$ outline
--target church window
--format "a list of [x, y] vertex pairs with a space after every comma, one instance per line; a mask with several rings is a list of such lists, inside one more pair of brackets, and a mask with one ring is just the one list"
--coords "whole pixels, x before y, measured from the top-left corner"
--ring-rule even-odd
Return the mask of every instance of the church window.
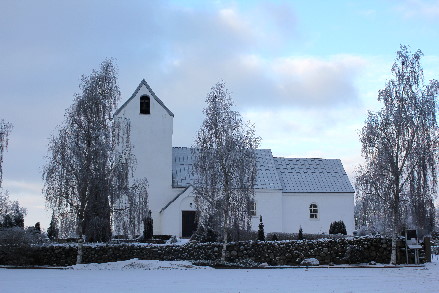
[[249, 204], [251, 204], [250, 209], [250, 215], [252, 216], [256, 216], [257, 212], [256, 211], [256, 201], [253, 201]]
[[313, 203], [312, 204], [311, 203], [309, 207], [310, 215], [310, 219], [318, 219], [318, 208], [317, 204]]
[[150, 98], [147, 96], [144, 96], [140, 97], [140, 114], [150, 114]]

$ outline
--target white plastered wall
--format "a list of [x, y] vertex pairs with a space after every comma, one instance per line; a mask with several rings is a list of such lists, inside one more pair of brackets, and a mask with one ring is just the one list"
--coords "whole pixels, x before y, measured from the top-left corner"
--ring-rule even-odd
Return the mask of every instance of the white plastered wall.
[[[302, 227], [304, 233], [324, 233], [328, 234], [330, 224], [334, 221], [342, 220], [345, 224], [348, 235], [351, 235], [354, 230], [354, 193], [283, 193], [283, 232], [294, 233], [298, 233], [300, 226]], [[310, 212], [309, 208], [312, 203], [318, 204], [318, 219], [310, 219]]]
[[256, 216], [252, 218], [251, 222], [251, 226], [252, 230], [258, 230], [259, 221], [261, 214], [263, 218], [264, 230], [266, 233], [271, 232], [277, 232], [282, 231], [283, 224], [282, 217], [282, 192], [279, 190], [266, 190], [258, 189], [255, 190], [256, 212]]
[[173, 193], [173, 198], [179, 194], [180, 194], [178, 198], [174, 201], [164, 210], [160, 213], [162, 224], [162, 234], [171, 235], [182, 236], [182, 211], [196, 211], [194, 200], [193, 187], [191, 186], [185, 190], [184, 188], [176, 188], [172, 191]]
[[[134, 178], [142, 178], [146, 177], [148, 181], [149, 205], [154, 222], [154, 234], [162, 234], [159, 212], [172, 198], [172, 145], [173, 117], [154, 98], [145, 85], [142, 85], [136, 96], [128, 102], [117, 116], [129, 118], [131, 123], [131, 140], [134, 147], [134, 151], [137, 161], [137, 166], [134, 174]], [[150, 96], [150, 114], [140, 114], [140, 97], [144, 95]]]

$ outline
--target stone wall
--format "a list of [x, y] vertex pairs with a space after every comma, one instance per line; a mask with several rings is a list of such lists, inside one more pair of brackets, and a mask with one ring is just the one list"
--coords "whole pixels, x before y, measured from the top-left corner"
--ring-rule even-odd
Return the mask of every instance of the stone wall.
[[[373, 261], [380, 263], [390, 263], [391, 240], [383, 238], [356, 238], [351, 239], [300, 240], [296, 241], [269, 241], [261, 242], [251, 241], [230, 243], [227, 247], [227, 261], [234, 262], [247, 259], [272, 265], [298, 265], [304, 258], [317, 258], [321, 264], [367, 263]], [[155, 260], [216, 260], [221, 258], [222, 243], [189, 243], [185, 245], [156, 245], [134, 244], [84, 244], [83, 263], [99, 263], [131, 259], [133, 258]], [[76, 264], [77, 244], [57, 245], [21, 247], [0, 246], [0, 265], [35, 265], [66, 266]], [[405, 253], [403, 249], [403, 242], [399, 242], [400, 260], [405, 263]]]

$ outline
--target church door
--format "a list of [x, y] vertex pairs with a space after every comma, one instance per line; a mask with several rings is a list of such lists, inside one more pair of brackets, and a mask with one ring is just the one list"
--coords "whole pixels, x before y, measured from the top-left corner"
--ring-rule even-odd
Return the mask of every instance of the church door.
[[182, 238], [190, 238], [197, 228], [196, 219], [196, 212], [194, 211], [182, 211]]

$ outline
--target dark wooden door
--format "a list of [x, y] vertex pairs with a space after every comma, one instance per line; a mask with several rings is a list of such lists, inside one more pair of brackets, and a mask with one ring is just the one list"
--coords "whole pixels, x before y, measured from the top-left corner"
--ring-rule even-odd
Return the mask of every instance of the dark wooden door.
[[193, 232], [197, 229], [196, 218], [196, 212], [194, 211], [182, 211], [182, 237], [184, 238], [188, 238], [192, 236]]

